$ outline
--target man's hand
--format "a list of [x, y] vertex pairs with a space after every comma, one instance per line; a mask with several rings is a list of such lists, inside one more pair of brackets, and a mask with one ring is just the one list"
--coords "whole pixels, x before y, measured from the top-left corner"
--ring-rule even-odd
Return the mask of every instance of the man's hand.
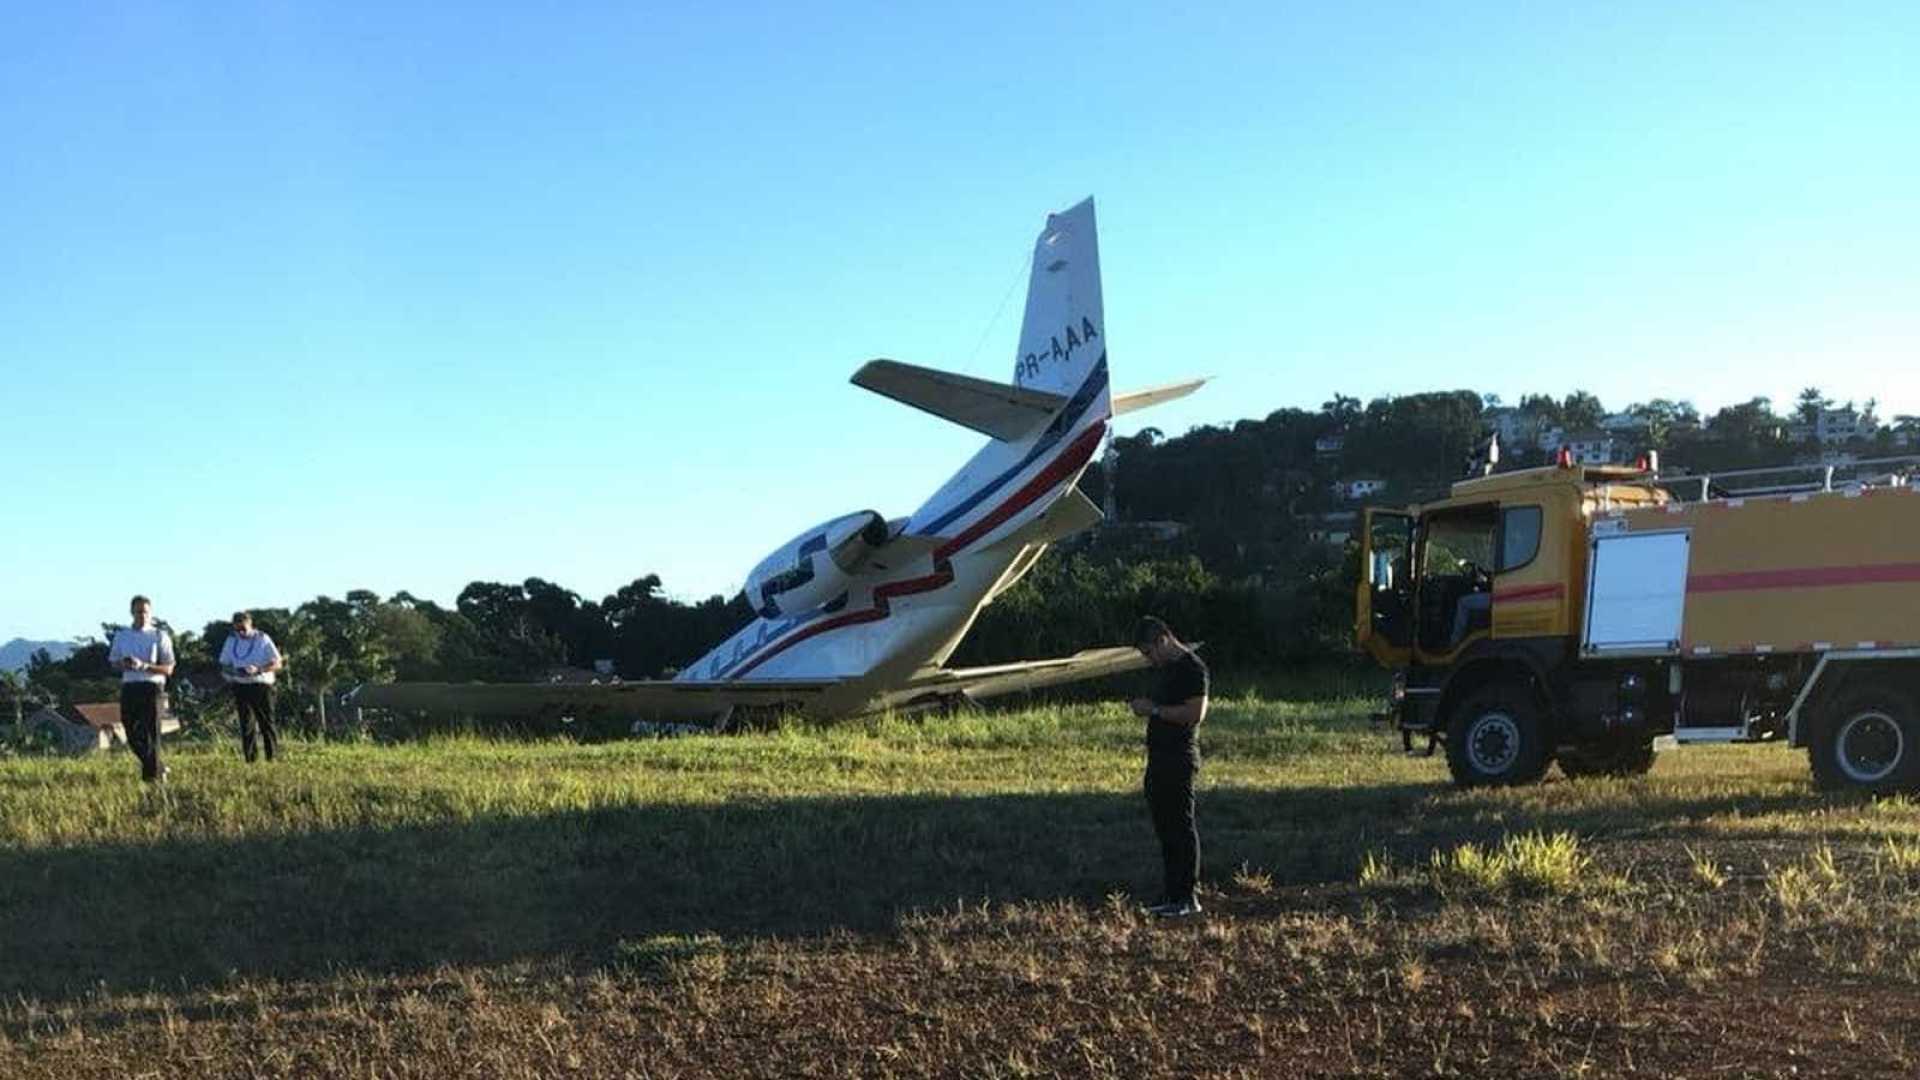
[[245, 675], [252, 676], [259, 674], [260, 668], [256, 665], [248, 664], [242, 669]]
[[123, 670], [130, 671], [136, 671], [143, 670], [145, 666], [144, 662], [134, 657], [129, 656], [121, 659], [120, 665]]
[[1155, 708], [1154, 703], [1148, 698], [1135, 698], [1130, 703], [1130, 708], [1135, 716], [1143, 718], [1149, 717]]

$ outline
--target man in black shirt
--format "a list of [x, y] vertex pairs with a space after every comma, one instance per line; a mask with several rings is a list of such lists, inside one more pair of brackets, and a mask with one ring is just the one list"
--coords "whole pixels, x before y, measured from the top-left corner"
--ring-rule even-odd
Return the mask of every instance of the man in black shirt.
[[1131, 701], [1133, 714], [1146, 719], [1147, 762], [1143, 786], [1163, 854], [1165, 890], [1164, 902], [1147, 909], [1151, 914], [1182, 918], [1201, 913], [1194, 890], [1199, 874], [1199, 840], [1196, 825], [1193, 780], [1200, 761], [1195, 736], [1208, 708], [1209, 671], [1193, 651], [1177, 639], [1164, 621], [1147, 615], [1136, 626], [1135, 645], [1156, 668], [1157, 683], [1152, 696]]

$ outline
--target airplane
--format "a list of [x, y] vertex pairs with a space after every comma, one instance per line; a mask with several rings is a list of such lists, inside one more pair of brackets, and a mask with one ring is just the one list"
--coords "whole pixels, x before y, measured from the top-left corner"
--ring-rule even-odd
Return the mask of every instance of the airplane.
[[1132, 646], [1093, 648], [1063, 658], [966, 668], [944, 666], [983, 608], [1023, 578], [1052, 543], [1094, 526], [1104, 515], [1076, 486], [1117, 416], [1189, 395], [1207, 380], [1195, 379], [1122, 394], [1111, 393], [1093, 199], [1049, 217], [1035, 244], [1024, 318], [1010, 385], [879, 358], [859, 368], [851, 383], [986, 435], [989, 441], [914, 513], [891, 520], [869, 509], [833, 518], [780, 545], [746, 576], [745, 595], [757, 613], [752, 621], [669, 680], [571, 684], [396, 683], [366, 685], [351, 700], [360, 707], [494, 715], [538, 714], [585, 709], [726, 729], [789, 710], [827, 719], [891, 710], [909, 711], [1071, 683], [1140, 668], [1146, 662]]

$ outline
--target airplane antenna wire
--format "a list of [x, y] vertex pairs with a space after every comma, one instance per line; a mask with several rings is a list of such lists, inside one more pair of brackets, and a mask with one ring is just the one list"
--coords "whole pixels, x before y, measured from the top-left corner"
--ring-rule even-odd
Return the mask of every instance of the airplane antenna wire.
[[972, 370], [977, 356], [1003, 315], [1009, 299], [1029, 266], [1031, 259], [1031, 255], [1023, 254], [1020, 259], [992, 317], [969, 354], [963, 366], [963, 370]]

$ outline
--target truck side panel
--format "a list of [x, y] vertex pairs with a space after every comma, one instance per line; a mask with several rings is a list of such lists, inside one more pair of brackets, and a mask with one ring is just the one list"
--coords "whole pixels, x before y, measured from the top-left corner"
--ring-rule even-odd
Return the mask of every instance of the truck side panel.
[[1600, 516], [1595, 527], [1644, 531], [1690, 529], [1692, 537], [1683, 626], [1682, 655], [1822, 651], [1835, 648], [1890, 648], [1920, 644], [1920, 489], [1897, 487], [1850, 493], [1837, 492], [1669, 505]]

